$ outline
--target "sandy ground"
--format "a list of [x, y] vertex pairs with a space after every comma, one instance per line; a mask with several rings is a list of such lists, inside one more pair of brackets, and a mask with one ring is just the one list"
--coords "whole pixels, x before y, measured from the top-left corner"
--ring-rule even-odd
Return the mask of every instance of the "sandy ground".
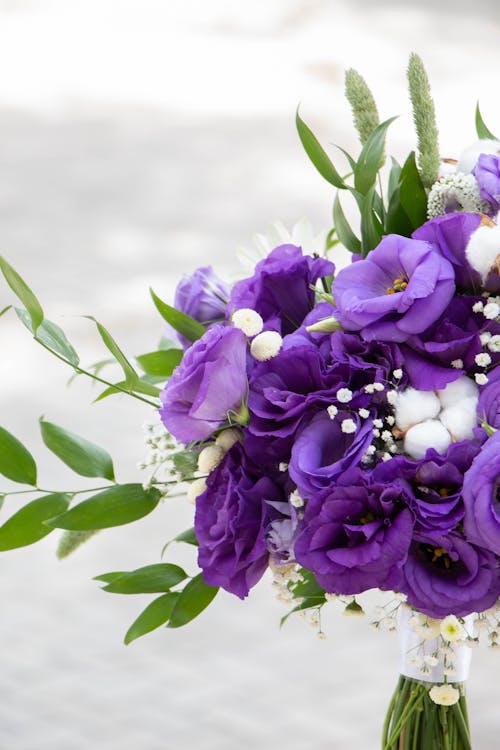
[[[443, 153], [452, 156], [473, 138], [473, 110], [478, 97], [490, 128], [500, 130], [497, 84], [500, 5], [494, 2], [341, 2], [322, 0], [257, 0], [247, 6], [227, 0], [170, 2], [91, 0], [0, 1], [0, 230], [2, 251], [36, 289], [50, 317], [62, 325], [87, 363], [104, 355], [91, 324], [77, 316], [91, 312], [110, 328], [129, 354], [152, 349], [163, 327], [148, 301], [148, 284], [168, 299], [180, 274], [208, 261], [229, 277], [238, 269], [235, 250], [277, 218], [289, 225], [305, 215], [319, 228], [329, 226], [332, 194], [305, 159], [292, 124], [297, 102], [324, 142], [357, 148], [342, 94], [343, 68], [355, 66], [369, 78], [384, 116], [402, 114], [391, 135], [391, 151], [400, 155], [414, 145], [403, 76], [409, 50], [419, 51], [426, 60], [438, 102]], [[286, 747], [292, 750], [376, 750], [384, 710], [397, 675], [397, 644], [388, 634], [375, 634], [363, 620], [343, 618], [333, 607], [325, 616], [326, 641], [320, 641], [302, 619], [277, 629], [282, 610], [265, 579], [244, 603], [222, 594], [204, 616], [182, 631], [159, 631], [125, 649], [121, 636], [144, 604], [141, 598], [103, 595], [90, 577], [112, 569], [129, 569], [157, 561], [164, 542], [191, 524], [191, 506], [174, 499], [139, 524], [101, 534], [63, 564], [54, 560], [55, 534], [31, 549], [6, 553], [0, 558], [1, 602], [0, 750], [149, 750], [177, 748], [214, 750]], [[74, 489], [76, 480], [43, 449], [36, 424], [41, 414], [106, 446], [115, 458], [120, 480], [138, 480], [136, 464], [143, 456], [141, 424], [149, 415], [146, 407], [120, 398], [89, 407], [96, 392], [81, 380], [66, 389], [67, 371], [34, 345], [13, 317], [0, 320], [0, 423], [22, 438], [37, 456], [44, 487]], [[485, 651], [475, 653], [469, 692], [476, 749], [498, 748], [498, 658]], [[189, 551], [178, 549], [171, 558], [192, 567]], [[5, 517], [21, 504], [12, 496], [1, 511]], [[0, 309], [11, 300], [5, 285], [0, 291]]]

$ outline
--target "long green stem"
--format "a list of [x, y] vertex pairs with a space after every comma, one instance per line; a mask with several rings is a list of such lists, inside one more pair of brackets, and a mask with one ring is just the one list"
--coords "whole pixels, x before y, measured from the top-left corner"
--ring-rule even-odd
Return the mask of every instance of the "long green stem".
[[70, 366], [73, 370], [107, 386], [115, 389], [125, 394], [143, 402], [156, 409], [158, 408], [158, 404], [149, 400], [138, 394], [128, 390], [116, 384], [114, 384], [76, 365], [64, 357], [53, 350], [41, 341], [35, 337], [33, 338], [44, 348], [61, 361]]

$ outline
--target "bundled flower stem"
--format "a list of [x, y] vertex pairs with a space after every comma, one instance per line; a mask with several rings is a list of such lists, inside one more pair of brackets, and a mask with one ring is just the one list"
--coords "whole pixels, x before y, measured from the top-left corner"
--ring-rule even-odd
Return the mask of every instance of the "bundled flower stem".
[[400, 675], [398, 683], [388, 709], [382, 735], [382, 750], [472, 750], [467, 712], [464, 683], [450, 683], [449, 687], [459, 692], [458, 700], [452, 705], [442, 705], [435, 702], [430, 696], [432, 684]]

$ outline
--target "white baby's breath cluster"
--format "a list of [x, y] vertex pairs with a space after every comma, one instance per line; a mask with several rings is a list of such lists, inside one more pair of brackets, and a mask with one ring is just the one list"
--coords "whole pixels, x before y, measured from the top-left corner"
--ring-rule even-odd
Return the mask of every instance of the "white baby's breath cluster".
[[137, 464], [137, 468], [142, 471], [148, 471], [149, 475], [143, 485], [146, 490], [153, 485], [157, 486], [164, 497], [168, 496], [169, 485], [162, 486], [161, 482], [173, 484], [178, 479], [177, 474], [172, 458], [173, 454], [183, 449], [182, 445], [171, 435], [167, 432], [160, 419], [146, 421], [143, 425], [144, 440], [146, 448], [146, 453], [142, 461]]
[[420, 641], [407, 655], [407, 661], [408, 665], [418, 670], [422, 677], [431, 674], [433, 669], [441, 663], [445, 680], [453, 681], [457, 674], [456, 668], [457, 648], [464, 646], [474, 646], [476, 641], [474, 633], [474, 624], [471, 618], [459, 618], [454, 615], [450, 615], [442, 619], [435, 619], [421, 613], [416, 612], [410, 617], [409, 623]]
[[479, 186], [475, 177], [471, 174], [458, 172], [442, 177], [432, 186], [428, 198], [427, 215], [429, 219], [446, 214], [449, 210], [477, 213], [487, 213], [491, 211], [491, 205], [481, 197]]
[[494, 650], [500, 647], [500, 600], [492, 608], [476, 615], [474, 627], [477, 634], [473, 642], [468, 644], [472, 646], [479, 645], [481, 640], [485, 641], [490, 648]]

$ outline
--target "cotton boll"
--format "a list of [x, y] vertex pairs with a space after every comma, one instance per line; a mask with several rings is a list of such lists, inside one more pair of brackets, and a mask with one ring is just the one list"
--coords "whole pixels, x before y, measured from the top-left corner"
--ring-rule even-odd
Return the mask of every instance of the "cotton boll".
[[236, 428], [229, 428], [222, 431], [217, 437], [215, 441], [215, 445], [221, 448], [225, 452], [231, 449], [231, 448], [236, 442], [240, 442], [242, 439], [242, 433]]
[[446, 408], [441, 412], [439, 418], [441, 422], [451, 434], [455, 441], [460, 441], [473, 438], [473, 430], [477, 425], [477, 397], [464, 399], [455, 405]]
[[409, 427], [418, 423], [424, 420], [435, 418], [439, 413], [441, 406], [438, 398], [432, 391], [418, 391], [413, 388], [409, 388], [397, 394], [395, 402], [395, 409], [396, 425], [400, 430], [405, 431]]
[[477, 230], [473, 232], [465, 251], [467, 259], [470, 264], [481, 276], [484, 284], [500, 254], [500, 226], [487, 224], [479, 226]]
[[480, 155], [483, 154], [497, 154], [500, 150], [500, 142], [496, 140], [483, 139], [477, 141], [466, 148], [460, 155], [456, 168], [456, 172], [470, 173], [475, 166]]
[[441, 404], [444, 409], [459, 404], [463, 399], [475, 398], [477, 402], [478, 394], [478, 390], [477, 386], [473, 380], [464, 375], [456, 380], [448, 384], [445, 389], [439, 390], [437, 391], [437, 395]]
[[431, 419], [415, 425], [409, 429], [405, 436], [404, 445], [405, 452], [412, 458], [417, 460], [423, 458], [428, 448], [434, 448], [439, 454], [444, 454], [451, 443], [451, 437], [448, 431], [445, 427], [439, 420]]

